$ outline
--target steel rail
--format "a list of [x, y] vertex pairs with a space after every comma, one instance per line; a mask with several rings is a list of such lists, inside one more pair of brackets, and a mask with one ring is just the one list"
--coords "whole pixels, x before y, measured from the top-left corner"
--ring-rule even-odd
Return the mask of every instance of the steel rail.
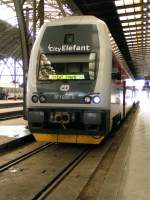
[[79, 163], [88, 155], [91, 150], [91, 148], [89, 147], [87, 148], [79, 154], [66, 166], [61, 170], [62, 171], [58, 173], [46, 186], [31, 199], [34, 200], [40, 200], [45, 199], [46, 196], [51, 192], [52, 192], [52, 190], [56, 188], [59, 183], [61, 183], [65, 178]]
[[0, 105], [0, 109], [7, 108], [19, 107], [23, 106], [23, 103], [21, 102], [7, 103], [8, 102], [5, 103], [1, 103]]
[[23, 110], [17, 110], [19, 111], [14, 111], [2, 113], [0, 113], [0, 121], [8, 120], [11, 119], [18, 118], [23, 116]]
[[28, 158], [38, 153], [51, 146], [56, 143], [52, 143], [50, 142], [48, 143], [43, 145], [27, 153], [23, 154], [23, 155], [11, 160], [4, 164], [0, 166], [0, 172], [2, 172], [15, 165], [21, 162], [22, 161], [23, 161]]

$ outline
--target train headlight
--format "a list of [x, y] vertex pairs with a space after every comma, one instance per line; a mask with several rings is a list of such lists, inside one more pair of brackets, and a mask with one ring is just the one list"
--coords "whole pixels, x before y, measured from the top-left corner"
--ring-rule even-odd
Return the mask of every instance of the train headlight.
[[100, 103], [101, 99], [99, 96], [94, 96], [93, 99], [93, 103], [98, 104]]
[[32, 97], [32, 101], [33, 103], [37, 103], [38, 101], [38, 96], [37, 95], [33, 95]]
[[84, 98], [84, 102], [88, 104], [92, 103], [91, 102], [91, 97], [89, 96], [85, 96]]
[[45, 103], [46, 101], [46, 97], [44, 95], [40, 95], [39, 100], [41, 103]]

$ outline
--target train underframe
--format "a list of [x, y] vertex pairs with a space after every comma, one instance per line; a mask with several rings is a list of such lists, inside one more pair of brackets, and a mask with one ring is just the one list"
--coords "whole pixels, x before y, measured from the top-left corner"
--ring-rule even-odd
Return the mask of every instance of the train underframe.
[[34, 136], [37, 141], [46, 141], [68, 143], [76, 143], [95, 144], [99, 144], [109, 132], [110, 130], [110, 111], [108, 110], [99, 110], [93, 109], [95, 110], [81, 109], [57, 109], [49, 108], [41, 109], [37, 108], [33, 108], [28, 110], [28, 117], [29, 127]]

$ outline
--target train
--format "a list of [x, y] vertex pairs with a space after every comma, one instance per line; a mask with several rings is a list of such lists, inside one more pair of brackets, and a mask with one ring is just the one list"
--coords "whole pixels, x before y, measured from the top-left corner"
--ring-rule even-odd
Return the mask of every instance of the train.
[[23, 88], [18, 85], [20, 84], [8, 83], [0, 83], [0, 100], [15, 99], [23, 99]]
[[31, 52], [27, 84], [27, 118], [29, 128], [37, 141], [46, 141], [64, 143], [99, 144], [110, 132], [114, 128], [121, 122], [135, 103], [135, 87], [126, 85], [126, 79], [132, 78], [125, 68], [121, 66], [113, 52], [110, 41], [109, 32], [106, 24], [101, 20], [93, 16], [71, 16], [44, 23], [40, 30]]

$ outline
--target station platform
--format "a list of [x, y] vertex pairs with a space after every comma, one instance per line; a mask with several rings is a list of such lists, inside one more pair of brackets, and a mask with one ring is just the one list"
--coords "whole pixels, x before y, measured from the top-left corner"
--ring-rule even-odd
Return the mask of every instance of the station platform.
[[13, 147], [18, 144], [22, 142], [26, 142], [26, 140], [30, 139], [31, 132], [27, 129], [27, 122], [21, 118], [17, 118], [19, 119], [14, 119], [5, 121], [1, 121], [0, 124], [0, 151], [3, 151], [8, 149], [9, 148]]
[[125, 138], [112, 164], [105, 180], [102, 188], [97, 198], [97, 200], [103, 199], [104, 200], [149, 200], [150, 198], [150, 100], [140, 103], [140, 107], [138, 111], [137, 116], [134, 123], [131, 128], [130, 132], [131, 132], [129, 137]]
[[13, 103], [11, 104], [16, 103], [22, 103], [24, 101], [22, 100], [17, 100], [11, 99], [9, 100], [0, 100], [0, 104], [8, 104]]
[[4, 108], [0, 109], [0, 115], [2, 113], [11, 112], [18, 111], [22, 111], [23, 109], [23, 107], [17, 107], [13, 108]]

